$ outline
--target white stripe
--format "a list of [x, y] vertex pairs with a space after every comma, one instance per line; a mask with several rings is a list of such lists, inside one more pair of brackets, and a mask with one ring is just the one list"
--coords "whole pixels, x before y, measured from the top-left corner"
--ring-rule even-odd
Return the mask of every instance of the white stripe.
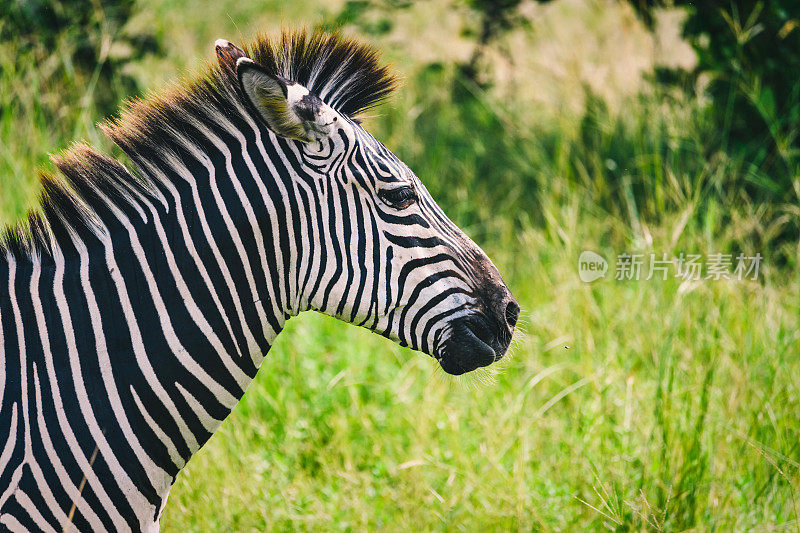
[[[151, 212], [155, 228], [161, 243], [168, 265], [184, 304], [185, 308], [195, 323], [212, 346], [226, 369], [238, 384], [242, 394], [251, 380], [234, 361], [231, 356], [225, 349], [221, 341], [203, 315], [195, 301], [177, 265], [158, 213], [150, 202], [145, 202]], [[234, 404], [225, 407], [233, 408]]]
[[13, 516], [9, 514], [2, 514], [0, 517], [0, 524], [2, 524], [9, 528], [10, 531], [14, 533], [27, 533], [29, 530], [22, 526], [18, 520]]
[[18, 408], [17, 410], [18, 403], [14, 402], [11, 406], [12, 410], [10, 432], [8, 438], [5, 443], [2, 453], [0, 455], [0, 474], [2, 474], [7, 468], [16, 445], [17, 435], [18, 413]]
[[[46, 423], [44, 419], [40, 385], [38, 371], [34, 365], [34, 371], [35, 397], [37, 408], [37, 423], [42, 439], [42, 444], [58, 479], [71, 501], [81, 513], [90, 525], [93, 531], [98, 531], [104, 528], [99, 518], [84, 499], [77, 487], [73, 484], [53, 446]], [[47, 350], [49, 353], [49, 341], [48, 342]], [[40, 324], [40, 332], [43, 331]], [[64, 521], [61, 525], [65, 525]]]
[[[68, 443], [70, 449], [86, 479], [103, 507], [109, 514], [116, 528], [127, 531], [131, 529], [119, 513], [111, 500], [78, 444], [68, 420], [62, 402], [54, 367], [52, 355], [49, 351], [45, 353], [48, 380], [53, 390], [57, 417], [63, 434]], [[79, 364], [79, 356], [75, 342], [74, 331], [64, 291], [64, 280], [65, 264], [63, 254], [58, 250], [54, 257], [55, 268], [54, 285], [54, 295], [62, 323], [74, 379], [75, 379], [75, 366]]]
[[141, 332], [136, 319], [124, 280], [115, 261], [110, 238], [103, 238], [106, 263], [120, 299], [120, 304], [127, 323], [136, 360], [145, 380], [170, 414], [177, 426], [187, 446], [192, 453], [200, 448], [195, 437], [189, 429], [171, 398], [160, 382], [150, 362], [145, 349]]
[[31, 443], [30, 428], [28, 414], [29, 413], [27, 387], [28, 383], [27, 376], [27, 356], [24, 330], [22, 318], [17, 299], [15, 286], [16, 278], [16, 261], [10, 254], [6, 256], [9, 269], [9, 297], [14, 318], [18, 344], [21, 374], [20, 378], [23, 425], [23, 433], [25, 456], [26, 459], [31, 456]]
[[[365, 198], [359, 197], [363, 219], [365, 238], [365, 249], [364, 260], [367, 266], [363, 291], [361, 297], [361, 307], [357, 312], [358, 320], [369, 327], [376, 317], [380, 308], [381, 297], [385, 295], [385, 291], [379, 290], [385, 271], [383, 263], [385, 259], [384, 254], [378, 253], [378, 264], [372, 263], [376, 248], [380, 249], [380, 244], [383, 237], [380, 233], [380, 226], [377, 222], [373, 207]], [[373, 235], [373, 220], [377, 226], [378, 242], [374, 242]], [[370, 321], [373, 308], [375, 317]], [[358, 267], [358, 275], [362, 275]]]
[[159, 439], [166, 447], [171, 459], [176, 466], [181, 469], [185, 466], [185, 462], [178, 452], [174, 444], [167, 434], [162, 429], [149, 414], [136, 393], [134, 388], [131, 384], [130, 388], [134, 401], [146, 422], [154, 432]]
[[172, 353], [181, 364], [190, 372], [198, 378], [202, 383], [225, 408], [232, 409], [239, 401], [209, 375], [203, 367], [197, 362], [180, 342], [172, 324], [168, 310], [160, 294], [159, 289], [145, 256], [145, 252], [129, 219], [103, 194], [98, 192], [97, 194], [106, 202], [107, 206], [127, 230], [131, 243], [131, 248], [142, 270], [151, 297], [156, 308], [160, 324], [164, 331], [164, 336]]
[[10, 484], [0, 496], [0, 509], [2, 509], [6, 501], [12, 496], [18, 485], [22, 476], [23, 471], [23, 467], [26, 466], [24, 460], [22, 463], [16, 466], [16, 468], [12, 474]]
[[48, 523], [25, 492], [17, 489], [14, 494], [15, 498], [20, 505], [28, 514], [39, 529], [44, 532], [51, 533], [56, 533], [54, 528]]
[[212, 434], [216, 431], [221, 423], [221, 421], [213, 418], [205, 409], [199, 401], [177, 382], [175, 382], [175, 386], [182, 395], [205, 429]]
[[[199, 196], [196, 182], [187, 169], [176, 166], [175, 170], [191, 185], [194, 202], [198, 210], [198, 214], [204, 233], [207, 237], [215, 258], [233, 298], [240, 323], [246, 337], [250, 357], [258, 350], [258, 346], [244, 316], [241, 301], [229, 271], [213, 237], [213, 233], [210, 228], [206, 219]], [[176, 134], [176, 141], [180, 142], [189, 153], [201, 164], [205, 167], [209, 175], [209, 182], [214, 184], [214, 198], [230, 232], [232, 223], [224, 205], [221, 200], [219, 192], [216, 188], [215, 168], [207, 155], [200, 151], [188, 140]], [[249, 268], [246, 256], [242, 257], [241, 249], [237, 247], [244, 269]], [[251, 294], [254, 286], [250, 285]], [[253, 296], [255, 300], [259, 296]]]
[[[126, 439], [138, 461], [144, 469], [152, 487], [159, 493], [171, 484], [171, 477], [161, 468], [152, 459], [143, 448], [131, 426], [117, 388], [112, 369], [112, 364], [109, 354], [108, 344], [104, 333], [100, 311], [89, 277], [90, 260], [87, 248], [80, 239], [73, 239], [80, 258], [80, 282], [87, 302], [92, 328], [94, 334], [98, 361], [104, 386], [116, 420]], [[81, 393], [78, 397], [85, 395], [85, 388], [81, 379], [79, 385]], [[105, 443], [105, 438], [98, 426], [96, 430]], [[97, 426], [97, 422], [93, 419], [91, 425]], [[34, 297], [35, 303], [39, 297]]]
[[[224, 309], [217, 293], [204, 264], [200, 258], [189, 230], [182, 207], [182, 199], [174, 185], [155, 165], [151, 165], [148, 161], [144, 161], [150, 176], [159, 181], [171, 194], [174, 201], [175, 211], [179, 227], [188, 251], [206, 286], [224, 322], [231, 339], [238, 346], [237, 340], [235, 336], [228, 316]], [[177, 168], [174, 168], [175, 172], [179, 172]], [[231, 293], [235, 295], [233, 288]], [[200, 212], [199, 205], [198, 208], [198, 213]]]

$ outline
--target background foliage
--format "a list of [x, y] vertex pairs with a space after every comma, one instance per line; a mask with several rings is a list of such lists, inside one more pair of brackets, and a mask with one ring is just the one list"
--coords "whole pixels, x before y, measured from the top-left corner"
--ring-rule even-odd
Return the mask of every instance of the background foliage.
[[[683, 79], [685, 86], [696, 95], [697, 83], [701, 76], [706, 77], [701, 89], [712, 99], [710, 114], [717, 128], [717, 134], [706, 140], [711, 148], [726, 151], [739, 158], [744, 172], [749, 174], [754, 167], [763, 175], [745, 175], [744, 188], [755, 199], [769, 202], [796, 201], [795, 181], [800, 169], [800, 81], [797, 75], [800, 71], [800, 13], [795, 2], [783, 0], [749, 0], [718, 4], [702, 2], [678, 1], [670, 4], [688, 7], [688, 15], [682, 33], [697, 53], [698, 60], [695, 68], [688, 72], [662, 72], [662, 81]], [[665, 4], [660, 0], [643, 2], [631, 0], [645, 21], [652, 25], [654, 8]], [[797, 225], [791, 228], [791, 237], [797, 238]]]
[[[36, 168], [47, 163], [47, 155], [83, 138], [114, 152], [93, 126], [123, 100], [211, 61], [215, 38], [241, 39], [288, 22], [341, 30], [375, 42], [406, 79], [396, 97], [369, 119], [366, 126], [413, 168], [445, 209], [493, 258], [524, 309], [513, 355], [491, 371], [454, 381], [435, 369], [435, 362], [364, 331], [311, 313], [292, 320], [235, 412], [180, 476], [161, 522], [166, 531], [249, 530], [574, 530], [797, 529], [800, 458], [800, 296], [797, 270], [800, 184], [797, 153], [800, 26], [790, 2], [661, 3], [600, 0], [509, 1], [425, 0], [202, 2], [187, 5], [170, 0], [69, 2], [12, 0], [0, 8], [0, 220], [10, 223], [36, 202]], [[613, 260], [616, 253], [761, 253], [764, 257], [758, 281], [604, 280], [587, 285], [577, 278], [577, 257], [587, 248]]]

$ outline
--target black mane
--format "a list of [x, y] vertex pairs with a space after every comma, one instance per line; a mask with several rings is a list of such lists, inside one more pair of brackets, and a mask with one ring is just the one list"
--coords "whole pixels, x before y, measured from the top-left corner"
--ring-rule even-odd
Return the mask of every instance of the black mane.
[[[147, 193], [152, 184], [147, 178], [129, 170], [115, 159], [99, 153], [86, 144], [76, 144], [60, 155], [51, 157], [62, 176], [40, 172], [42, 189], [39, 204], [23, 221], [7, 229], [0, 239], [0, 262], [7, 253], [17, 259], [51, 255], [61, 239], [69, 238], [67, 228], [80, 236], [85, 231], [94, 231], [93, 219], [106, 210], [105, 204], [124, 205], [136, 196]], [[260, 35], [243, 50], [269, 72], [302, 84], [336, 110], [353, 118], [383, 101], [397, 87], [397, 79], [381, 61], [378, 52], [371, 47], [339, 34], [285, 30], [277, 37]], [[236, 109], [230, 98], [242, 98], [234, 70], [236, 62], [220, 57], [220, 65], [209, 65], [202, 74], [191, 79], [185, 79], [160, 92], [127, 102], [118, 117], [99, 126], [128, 155], [145, 153], [160, 147], [161, 140], [168, 139], [189, 119], [200, 117], [210, 108], [226, 113]]]
[[352, 117], [375, 106], [391, 94], [397, 84], [397, 80], [387, 67], [381, 64], [378, 52], [373, 48], [355, 40], [344, 37], [340, 34], [327, 34], [318, 30], [309, 35], [306, 31], [289, 32], [285, 31], [276, 40], [260, 34], [250, 46], [245, 47], [245, 52], [268, 71], [303, 85], [337, 111]]

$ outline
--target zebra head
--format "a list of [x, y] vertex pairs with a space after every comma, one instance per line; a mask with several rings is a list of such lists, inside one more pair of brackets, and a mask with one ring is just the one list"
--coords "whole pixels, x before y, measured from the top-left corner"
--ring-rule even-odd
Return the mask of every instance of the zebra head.
[[313, 309], [370, 329], [402, 344], [434, 356], [448, 374], [462, 374], [499, 360], [508, 350], [520, 308], [489, 257], [442, 212], [418, 177], [353, 118], [355, 112], [371, 107], [389, 93], [396, 83], [386, 69], [377, 65], [375, 53], [364, 46], [335, 36], [298, 34], [277, 44], [259, 42], [251, 56], [225, 40], [216, 41], [217, 55], [222, 68], [236, 86], [235, 94], [272, 144], [280, 148], [291, 179], [291, 189], [301, 211], [298, 244], [301, 249], [293, 276], [297, 281], [292, 312]]

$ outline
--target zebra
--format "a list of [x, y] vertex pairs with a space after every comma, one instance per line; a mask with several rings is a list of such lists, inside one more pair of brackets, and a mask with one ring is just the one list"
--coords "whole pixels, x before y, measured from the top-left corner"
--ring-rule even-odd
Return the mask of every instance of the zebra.
[[310, 309], [365, 327], [402, 345], [432, 355], [449, 374], [461, 374], [492, 363], [506, 354], [521, 309], [488, 256], [447, 218], [413, 172], [360, 125], [359, 116], [387, 98], [398, 82], [373, 47], [336, 33], [287, 29], [276, 36], [260, 36], [241, 49], [225, 39], [215, 42], [217, 63], [162, 92], [128, 103], [119, 116], [99, 126], [127, 157], [125, 164], [82, 143], [52, 158], [59, 173], [41, 173], [41, 205], [20, 224], [8, 230], [0, 245], [0, 456], [0, 526], [11, 531], [155, 531], [175, 477], [238, 403], [288, 318]]

